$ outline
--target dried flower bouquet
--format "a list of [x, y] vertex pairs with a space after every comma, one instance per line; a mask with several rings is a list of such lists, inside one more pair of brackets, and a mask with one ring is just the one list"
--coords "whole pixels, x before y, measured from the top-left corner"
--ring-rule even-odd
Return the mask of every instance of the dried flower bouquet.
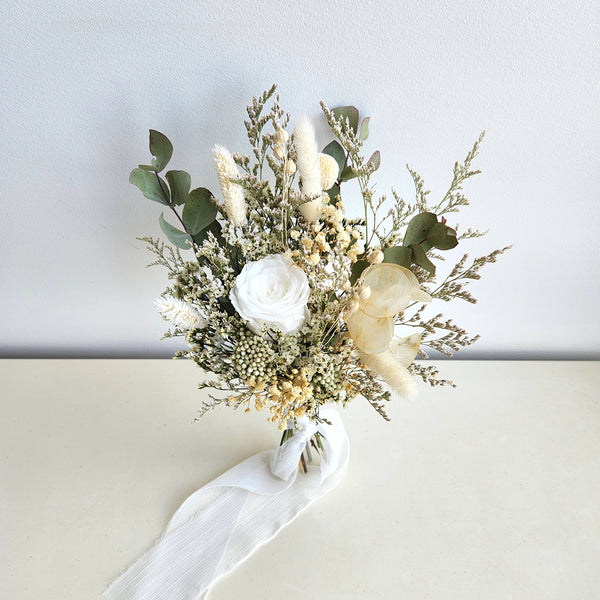
[[[172, 245], [150, 238], [142, 238], [157, 258], [152, 264], [167, 267], [170, 284], [155, 306], [172, 327], [165, 336], [183, 336], [189, 347], [175, 355], [191, 359], [216, 378], [201, 385], [221, 392], [204, 405], [200, 414], [221, 403], [269, 412], [269, 419], [285, 429], [288, 422], [305, 416], [320, 421], [319, 408], [332, 401], [343, 405], [361, 395], [383, 416], [392, 390], [407, 397], [415, 393], [414, 375], [433, 385], [451, 385], [430, 365], [412, 362], [430, 348], [448, 355], [477, 340], [440, 314], [425, 318], [424, 308], [433, 301], [458, 299], [475, 302], [466, 286], [486, 263], [494, 262], [504, 248], [469, 262], [465, 254], [444, 280], [436, 284], [434, 261], [443, 260], [441, 253], [483, 233], [450, 227], [446, 219], [469, 201], [463, 194], [463, 183], [478, 172], [472, 168], [483, 134], [462, 163], [456, 163], [449, 191], [438, 203], [431, 203], [421, 177], [410, 169], [416, 189], [416, 200], [407, 203], [393, 191], [393, 198], [376, 198], [371, 178], [380, 165], [379, 151], [365, 158], [361, 152], [369, 131], [369, 117], [360, 120], [356, 107], [348, 106], [331, 109], [320, 103], [335, 139], [319, 153], [313, 125], [303, 118], [289, 131], [290, 116], [281, 109], [274, 85], [248, 106], [247, 132], [251, 154], [232, 154], [220, 144], [212, 151], [221, 190], [216, 195], [203, 187], [192, 189], [190, 174], [176, 169], [160, 175], [171, 159], [173, 147], [164, 134], [150, 131], [151, 164], [134, 168], [129, 179], [148, 198], [171, 210], [172, 224], [161, 214], [160, 227]], [[355, 219], [346, 216], [342, 197], [352, 188], [361, 195], [365, 213]], [[184, 258], [181, 250], [191, 250], [191, 256]]]

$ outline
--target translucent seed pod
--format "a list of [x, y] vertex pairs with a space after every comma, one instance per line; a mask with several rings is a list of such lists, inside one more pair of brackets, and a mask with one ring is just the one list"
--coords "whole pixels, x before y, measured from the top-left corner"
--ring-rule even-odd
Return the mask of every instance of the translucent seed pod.
[[404, 310], [412, 301], [428, 302], [432, 300], [427, 292], [420, 288], [418, 280], [412, 271], [401, 266], [389, 263], [381, 263], [367, 268], [363, 273], [361, 280], [362, 285], [371, 287], [371, 295], [367, 300], [361, 303], [361, 310], [370, 316], [380, 318], [393, 316]]
[[361, 303], [361, 310], [371, 317], [379, 318], [392, 317], [406, 308], [411, 301], [412, 287], [410, 281], [399, 266], [387, 263], [383, 263], [369, 267], [365, 270], [361, 279], [363, 286], [369, 286], [371, 290], [370, 297]]
[[378, 318], [370, 317], [360, 310], [346, 316], [346, 321], [349, 333], [358, 348], [364, 352], [370, 354], [378, 353], [387, 350], [392, 339], [394, 331], [394, 321], [392, 317], [384, 318]]
[[418, 332], [409, 336], [393, 340], [390, 345], [390, 350], [397, 361], [405, 367], [409, 366], [414, 360], [419, 350], [421, 341], [421, 336]]
[[368, 300], [371, 295], [371, 290], [370, 286], [362, 286], [357, 289], [357, 294], [360, 299], [365, 301]]

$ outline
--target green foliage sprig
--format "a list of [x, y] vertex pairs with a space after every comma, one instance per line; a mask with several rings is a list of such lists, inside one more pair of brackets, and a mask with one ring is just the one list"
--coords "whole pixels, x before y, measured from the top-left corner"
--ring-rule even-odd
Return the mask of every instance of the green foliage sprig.
[[[205, 188], [197, 188], [190, 191], [191, 177], [187, 172], [179, 170], [171, 170], [166, 173], [164, 179], [159, 175], [166, 167], [172, 157], [173, 147], [169, 139], [163, 134], [154, 130], [149, 131], [149, 148], [153, 157], [150, 165], [140, 165], [130, 173], [129, 182], [139, 188], [145, 197], [169, 208], [182, 228], [175, 227], [167, 221], [162, 212], [159, 218], [160, 228], [172, 244], [181, 249], [201, 246], [210, 231], [217, 236], [220, 232], [220, 225], [216, 218], [217, 208], [215, 200], [211, 192]], [[180, 214], [176, 207], [183, 207]]]

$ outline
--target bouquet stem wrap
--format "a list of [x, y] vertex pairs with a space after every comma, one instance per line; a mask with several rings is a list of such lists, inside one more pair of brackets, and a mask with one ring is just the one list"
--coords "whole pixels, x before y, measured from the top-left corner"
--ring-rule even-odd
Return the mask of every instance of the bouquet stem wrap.
[[[246, 559], [260, 546], [271, 539], [309, 505], [337, 485], [345, 473], [349, 458], [349, 442], [338, 413], [334, 411], [321, 411], [321, 415], [330, 425], [301, 420], [299, 430], [279, 448], [259, 453], [249, 458], [198, 490], [185, 501], [171, 519], [165, 531], [154, 547], [141, 557], [103, 593], [110, 600], [197, 600], [205, 598], [211, 585]], [[323, 435], [324, 450], [320, 466], [309, 465], [307, 474], [297, 474], [300, 456], [311, 436], [317, 431]]]

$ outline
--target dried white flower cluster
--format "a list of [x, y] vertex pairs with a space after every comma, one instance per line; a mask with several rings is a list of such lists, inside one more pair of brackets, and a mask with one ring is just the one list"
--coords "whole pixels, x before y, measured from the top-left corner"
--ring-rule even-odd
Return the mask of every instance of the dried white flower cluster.
[[[291, 136], [288, 132], [289, 117], [280, 107], [274, 86], [249, 105], [246, 126], [252, 154], [233, 154], [221, 145], [214, 145], [213, 156], [221, 192], [213, 196], [205, 187], [190, 191], [190, 176], [182, 171], [166, 172], [166, 182], [159, 174], [171, 158], [172, 146], [164, 135], [151, 130], [152, 165], [133, 169], [130, 179], [148, 197], [172, 209], [183, 229], [168, 224], [161, 215], [161, 227], [176, 249], [145, 237], [159, 264], [167, 266], [172, 284], [156, 302], [159, 313], [175, 327], [168, 335], [184, 335], [190, 349], [178, 352], [218, 378], [202, 385], [225, 392], [204, 407], [204, 411], [219, 403], [269, 410], [271, 420], [284, 429], [287, 421], [306, 415], [319, 420], [319, 407], [328, 402], [346, 403], [357, 396], [364, 396], [385, 418], [384, 402], [390, 399], [390, 389], [407, 398], [415, 393], [414, 372], [433, 385], [450, 383], [436, 378], [436, 371], [412, 362], [425, 346], [446, 352], [474, 342], [464, 331], [439, 315], [427, 321], [422, 319], [423, 303], [456, 297], [472, 301], [463, 281], [477, 278], [480, 267], [495, 260], [499, 250], [465, 267], [465, 257], [437, 288], [429, 287], [434, 278], [433, 252], [454, 249], [459, 240], [478, 236], [471, 230], [459, 237], [443, 216], [466, 202], [461, 183], [476, 172], [470, 169], [479, 141], [462, 165], [456, 165], [454, 181], [446, 197], [434, 207], [429, 207], [421, 179], [414, 173], [417, 195], [411, 206], [398, 197], [387, 215], [380, 216], [385, 198], [375, 202], [370, 178], [380, 165], [379, 153], [375, 151], [367, 161], [360, 152], [368, 133], [368, 118], [361, 120], [355, 107], [322, 108], [336, 140], [320, 151], [313, 125], [304, 117], [297, 122]], [[364, 217], [351, 219], [345, 214], [341, 188], [356, 178], [364, 206]], [[184, 261], [179, 251], [193, 246], [194, 261]], [[400, 325], [405, 327], [404, 336], [397, 336]]]
[[183, 330], [200, 329], [205, 326], [205, 320], [193, 304], [177, 299], [168, 293], [160, 298], [156, 299], [154, 303], [159, 313], [176, 327]]

